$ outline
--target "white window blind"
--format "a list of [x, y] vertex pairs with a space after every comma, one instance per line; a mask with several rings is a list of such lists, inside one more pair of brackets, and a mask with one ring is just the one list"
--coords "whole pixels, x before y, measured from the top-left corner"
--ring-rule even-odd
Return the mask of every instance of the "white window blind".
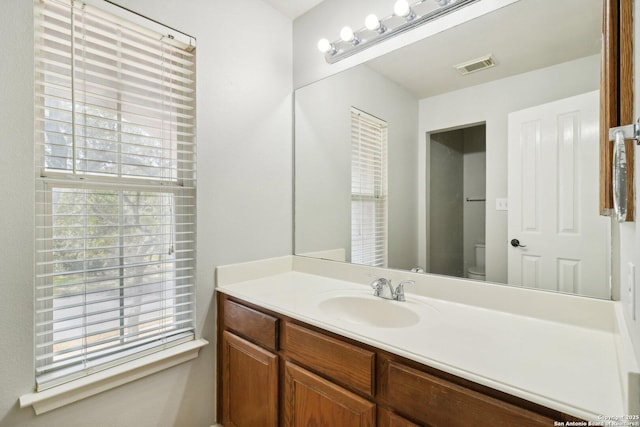
[[195, 301], [195, 41], [185, 44], [167, 34], [160, 34], [91, 6], [72, 0], [35, 0], [35, 5], [36, 187], [36, 312], [35, 351], [37, 385], [40, 390], [193, 338]]
[[351, 166], [351, 262], [368, 265], [385, 267], [387, 263], [387, 132], [387, 126], [385, 122], [356, 109], [351, 109], [351, 143], [352, 147]]

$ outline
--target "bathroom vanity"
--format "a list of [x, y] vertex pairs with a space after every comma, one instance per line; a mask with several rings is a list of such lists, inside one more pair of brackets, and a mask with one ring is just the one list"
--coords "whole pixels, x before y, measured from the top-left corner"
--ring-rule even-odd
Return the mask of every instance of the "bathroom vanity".
[[[616, 319], [617, 303], [396, 271], [359, 266], [294, 256], [218, 268], [216, 275], [218, 314], [218, 421], [225, 425], [291, 426], [295, 425], [386, 426], [552, 426], [556, 422], [588, 420], [597, 422], [601, 417], [635, 413], [629, 393], [629, 382], [637, 370], [623, 326]], [[386, 276], [396, 283], [408, 278], [416, 282], [407, 289], [405, 303], [375, 297], [368, 284], [373, 277]], [[573, 305], [553, 299], [576, 298]], [[481, 285], [482, 293], [472, 290]]]

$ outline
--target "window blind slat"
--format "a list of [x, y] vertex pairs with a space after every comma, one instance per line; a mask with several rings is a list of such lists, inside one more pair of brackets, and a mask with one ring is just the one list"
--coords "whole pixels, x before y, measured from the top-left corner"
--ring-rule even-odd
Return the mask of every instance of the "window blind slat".
[[[47, 311], [38, 311], [37, 314], [43, 319], [38, 322], [38, 327], [45, 326], [78, 318], [75, 316], [64, 316], [64, 312], [87, 305], [96, 304], [101, 304], [112, 301], [119, 300], [119, 298], [106, 297], [77, 302], [70, 302], [67, 304], [61, 303], [58, 309], [62, 315], [54, 321], [54, 320], [45, 319]], [[111, 289], [106, 289], [98, 290], [84, 294], [76, 294], [64, 297], [51, 297], [38, 299], [38, 302], [55, 299], [60, 300], [64, 298], [73, 299], [78, 296], [85, 297], [83, 298], [98, 296], [101, 294], [107, 294], [116, 289]], [[157, 287], [160, 282], [156, 281], [145, 285], [129, 286], [125, 287], [126, 292], [136, 291], [136, 296], [148, 296], [159, 292], [156, 290], [144, 292], [139, 288], [148, 287]], [[175, 291], [185, 291], [184, 296], [187, 296], [193, 286], [189, 284], [190, 285], [176, 286], [172, 289]], [[110, 312], [111, 310], [106, 309], [102, 312]], [[162, 299], [165, 300], [170, 300], [174, 297]], [[93, 314], [86, 314], [88, 316]]]
[[[125, 321], [133, 318], [137, 320], [128, 323], [129, 329], [147, 323], [154, 323], [158, 320], [165, 317], [166, 309], [162, 307], [169, 301], [174, 306], [173, 301], [181, 297], [187, 296], [187, 293], [173, 298], [150, 299], [143, 304], [123, 304], [121, 309], [103, 310], [89, 313], [85, 316], [89, 319], [100, 317], [96, 320], [91, 320], [85, 321], [81, 327], [75, 326], [59, 326], [50, 331], [36, 334], [37, 337], [48, 335], [52, 332], [55, 334], [98, 326], [113, 324], [114, 321]], [[118, 333], [120, 329], [117, 325], [116, 327], [107, 327], [96, 331], [93, 335], [100, 335], [104, 333]], [[86, 334], [81, 332], [77, 335], [68, 337], [64, 342], [76, 342], [84, 338]], [[139, 317], [142, 316], [161, 312], [162, 316], [148, 317], [140, 322]], [[73, 323], [74, 317], [65, 319], [55, 323], [58, 325], [65, 323]], [[54, 342], [45, 342], [39, 345], [47, 347], [54, 344]], [[129, 314], [119, 315], [120, 312], [128, 313]], [[127, 299], [132, 299], [135, 297], [127, 297]], [[144, 308], [152, 305], [152, 308]], [[57, 341], [58, 344], [64, 341]]]
[[[155, 116], [155, 114], [166, 114], [165, 109], [175, 107], [188, 112], [193, 110], [192, 106], [169, 100], [162, 100], [160, 103], [156, 98], [142, 96], [122, 98], [114, 98], [98, 92], [93, 92], [89, 95], [86, 95], [83, 104], [88, 107], [100, 108], [104, 108], [109, 111], [118, 111], [108, 107], [117, 104], [130, 114], [144, 117], [148, 116], [139, 113], [145, 111], [150, 115]], [[60, 101], [65, 102], [69, 97], [69, 88], [51, 83], [48, 86], [47, 101]], [[188, 118], [193, 119], [193, 114], [178, 113], [177, 117]], [[57, 108], [56, 104], [49, 106], [52, 108]], [[56, 91], [62, 95], [55, 96]], [[89, 98], [93, 101], [88, 101]]]
[[[124, 352], [128, 359], [135, 358], [135, 354], [127, 354], [129, 350], [139, 350], [140, 347], [146, 344], [150, 344], [152, 351], [155, 344], [156, 338], [152, 337], [141, 338], [124, 346], [109, 347], [100, 349], [92, 354], [89, 358], [81, 356], [70, 357], [57, 362], [51, 366], [55, 370], [61, 370], [70, 366], [82, 364], [88, 367], [96, 364], [96, 359], [103, 359], [108, 356], [115, 353], [121, 358]], [[190, 332], [188, 328], [181, 328], [173, 331], [165, 332], [162, 336], [166, 343], [163, 348], [170, 346], [172, 342], [176, 344], [190, 339]], [[38, 369], [35, 371], [45, 377], [49, 376], [52, 377], [50, 381], [59, 383], [65, 380], [60, 380], [56, 372], [49, 373], [42, 369]], [[49, 358], [54, 355], [46, 354], [42, 358]], [[149, 347], [141, 350], [147, 350], [146, 354], [148, 354]], [[115, 363], [109, 363], [109, 365], [117, 364], [117, 360]], [[69, 374], [77, 377], [77, 375]], [[75, 372], [75, 369], [70, 372]]]
[[[58, 360], [52, 367], [56, 370], [63, 368], [82, 366], [95, 365], [103, 361], [105, 356], [110, 354], [119, 357], [128, 350], [134, 350], [142, 344], [153, 343], [157, 340], [151, 336], [140, 336], [134, 340], [128, 342], [126, 346], [120, 344], [118, 338], [114, 337], [107, 338], [93, 345], [95, 349], [89, 357], [78, 355], [82, 349], [81, 347], [73, 347], [57, 353], [44, 355], [43, 358], [50, 358], [54, 357]], [[183, 325], [187, 322], [183, 321], [178, 323], [175, 329], [167, 331], [159, 332], [157, 327], [148, 331], [157, 335], [161, 336], [165, 342], [162, 348], [173, 339], [188, 337], [189, 333]], [[43, 370], [36, 370], [40, 373], [48, 373]], [[114, 361], [112, 357], [111, 364], [112, 366]]]
[[[152, 83], [160, 81], [167, 77], [164, 74], [167, 70], [172, 72], [170, 80], [179, 86], [185, 85], [184, 89], [187, 90], [189, 85], [193, 84], [193, 79], [184, 76], [194, 74], [187, 68], [180, 67], [158, 59], [147, 56], [146, 58], [140, 56], [140, 53], [125, 48], [119, 49], [117, 53], [107, 54], [100, 49], [109, 44], [92, 37], [86, 33], [83, 37], [74, 41], [82, 47], [76, 48], [76, 57], [82, 58], [77, 62], [83, 65], [92, 64], [97, 65], [104, 69], [112, 64], [117, 64], [117, 71], [129, 70], [130, 72], [126, 74], [136, 77], [143, 75], [149, 79], [148, 83]], [[54, 40], [61, 44], [66, 41], [63, 39]], [[188, 62], [184, 65], [188, 67], [192, 65]], [[168, 52], [163, 52], [163, 56], [167, 56]]]
[[[61, 316], [57, 319], [47, 318], [47, 313], [44, 311], [37, 311], [39, 330], [57, 323], [75, 319], [79, 308], [83, 307], [84, 302], [81, 304], [75, 303], [73, 297], [68, 297], [69, 301], [68, 304], [60, 303], [59, 308]], [[96, 304], [92, 309], [92, 313], [107, 313], [111, 311], [111, 308], [103, 308], [107, 305], [102, 303], [110, 301], [110, 297], [100, 297], [99, 292], [92, 295], [89, 294], [83, 297], [90, 297], [93, 299], [87, 299], [86, 305]], [[193, 285], [184, 285], [180, 286], [176, 286], [173, 293], [168, 296], [163, 297], [160, 301], [169, 301], [175, 299], [176, 295], [187, 296], [192, 290]], [[145, 291], [142, 286], [128, 288], [129, 298], [133, 296], [148, 297], [153, 296], [158, 291]], [[102, 291], [103, 294], [108, 294], [115, 289], [111, 289], [108, 291]], [[147, 286], [152, 287], [156, 284], [151, 283]], [[88, 317], [93, 314], [87, 314]]]
[[35, 154], [36, 167], [40, 172], [36, 182], [36, 288], [36, 385], [41, 390], [194, 337], [195, 243], [195, 52], [193, 44], [186, 44], [74, 0], [40, 0], [35, 7]]
[[351, 116], [351, 178], [351, 262], [377, 266], [386, 266], [387, 256], [387, 199], [386, 195], [387, 181], [386, 171], [387, 167], [387, 130], [386, 123], [380, 120], [371, 118], [365, 113], [352, 109]]

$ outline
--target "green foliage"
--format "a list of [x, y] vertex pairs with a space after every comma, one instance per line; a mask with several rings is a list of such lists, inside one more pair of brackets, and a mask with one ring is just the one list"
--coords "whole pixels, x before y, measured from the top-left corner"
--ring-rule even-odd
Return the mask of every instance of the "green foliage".
[[53, 206], [52, 224], [53, 236], [53, 246], [52, 259], [56, 275], [54, 277], [55, 292], [58, 296], [113, 289], [123, 286], [132, 286], [156, 282], [159, 274], [163, 272], [163, 263], [172, 261], [173, 257], [168, 255], [168, 248], [172, 240], [173, 224], [172, 208], [173, 196], [168, 193], [57, 188], [52, 190]]

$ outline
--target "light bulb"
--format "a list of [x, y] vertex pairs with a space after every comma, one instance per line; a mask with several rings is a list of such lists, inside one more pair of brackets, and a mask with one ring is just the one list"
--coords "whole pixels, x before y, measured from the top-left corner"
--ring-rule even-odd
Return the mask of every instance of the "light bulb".
[[397, 16], [402, 17], [406, 17], [410, 15], [412, 11], [407, 0], [397, 0], [395, 4], [394, 5], [394, 14]]
[[353, 30], [348, 26], [346, 26], [341, 29], [340, 33], [340, 37], [343, 41], [347, 42], [351, 42], [354, 40], [355, 36]]
[[331, 42], [329, 42], [329, 40], [325, 38], [318, 40], [317, 46], [318, 50], [323, 53], [331, 52], [335, 49]]
[[379, 30], [382, 26], [380, 21], [378, 17], [374, 14], [371, 14], [366, 17], [365, 22], [365, 26], [368, 30], [373, 31]]

